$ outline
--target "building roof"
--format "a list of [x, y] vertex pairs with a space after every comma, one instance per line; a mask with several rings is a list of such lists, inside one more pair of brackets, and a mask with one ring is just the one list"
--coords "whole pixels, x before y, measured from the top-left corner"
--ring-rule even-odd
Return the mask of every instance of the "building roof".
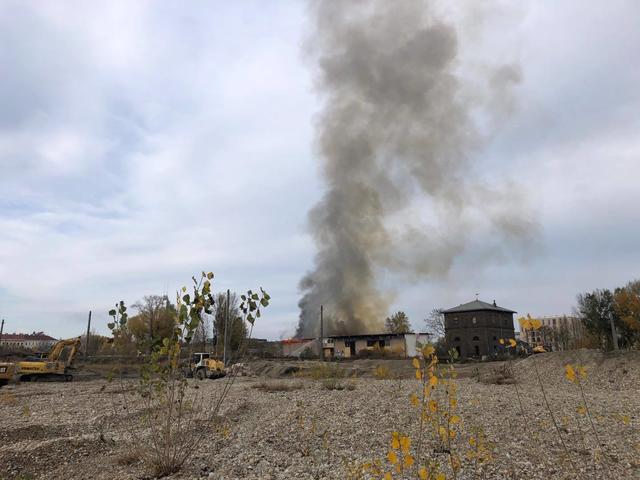
[[384, 332], [382, 333], [360, 334], [348, 335], [328, 335], [324, 338], [339, 339], [345, 338], [354, 339], [358, 338], [362, 339], [375, 337], [378, 338], [382, 337], [386, 338], [403, 336], [409, 334], [431, 336], [430, 333], [421, 332], [415, 333], [417, 332], [395, 333]]
[[42, 332], [34, 332], [31, 334], [14, 333], [12, 334], [3, 334], [0, 340], [31, 341], [56, 341], [56, 339], [47, 335]]
[[443, 313], [453, 313], [473, 311], [496, 311], [510, 313], [518, 313], [514, 311], [506, 308], [504, 308], [496, 305], [495, 300], [492, 304], [484, 302], [477, 299], [475, 300], [443, 311]]

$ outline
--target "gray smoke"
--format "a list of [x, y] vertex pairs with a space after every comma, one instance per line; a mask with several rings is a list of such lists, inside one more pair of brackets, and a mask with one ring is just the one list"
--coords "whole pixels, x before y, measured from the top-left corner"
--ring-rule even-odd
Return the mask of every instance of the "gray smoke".
[[[439, 19], [426, 2], [418, 0], [313, 1], [310, 12], [314, 27], [307, 49], [316, 71], [316, 85], [325, 102], [317, 121], [318, 148], [327, 192], [309, 214], [310, 226], [317, 248], [315, 268], [302, 279], [298, 337], [318, 334], [320, 305], [325, 305], [327, 333], [380, 332], [394, 292], [381, 290], [376, 280], [383, 271], [413, 280], [445, 275], [468, 243], [468, 228], [478, 221], [478, 210], [483, 210], [481, 222], [493, 239], [500, 238], [502, 243], [517, 243], [531, 231], [531, 222], [525, 219], [516, 197], [474, 183], [470, 166], [471, 156], [482, 144], [475, 112], [481, 104], [485, 119], [498, 118], [513, 107], [508, 90], [521, 79], [518, 67], [502, 65], [486, 71], [485, 89], [467, 86], [459, 73], [459, 44], [455, 28]], [[427, 202], [429, 211], [417, 207]]]

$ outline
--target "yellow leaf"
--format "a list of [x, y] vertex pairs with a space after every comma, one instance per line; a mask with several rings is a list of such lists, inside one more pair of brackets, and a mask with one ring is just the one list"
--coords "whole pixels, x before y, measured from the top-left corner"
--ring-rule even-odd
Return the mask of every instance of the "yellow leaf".
[[402, 452], [407, 453], [409, 452], [411, 442], [409, 438], [405, 436], [404, 436], [400, 438], [400, 443], [402, 450]]
[[531, 329], [531, 325], [529, 321], [529, 320], [524, 317], [520, 317], [518, 320], [520, 326], [522, 330], [526, 330]]
[[435, 480], [446, 480], [446, 477], [444, 473], [438, 473], [435, 478]]
[[433, 375], [432, 375], [429, 380], [429, 384], [433, 389], [438, 384], [438, 380], [437, 376]]
[[393, 438], [391, 443], [391, 447], [395, 450], [399, 449], [400, 448], [400, 444], [397, 438]]
[[398, 458], [396, 453], [394, 452], [396, 451], [389, 451], [387, 457], [388, 461], [392, 464], [396, 464], [398, 462]]
[[621, 415], [620, 417], [622, 421], [625, 425], [629, 425], [630, 421], [630, 416], [626, 415]]
[[456, 432], [453, 430], [449, 430], [449, 437], [450, 439], [454, 439], [456, 435]]
[[414, 463], [414, 459], [411, 455], [407, 455], [404, 459], [404, 465], [407, 467], [411, 467]]
[[575, 382], [576, 378], [576, 374], [573, 368], [569, 363], [565, 367], [565, 376], [569, 381], [574, 382]]
[[455, 425], [456, 424], [460, 422], [461, 418], [457, 415], [453, 415], [450, 419], [450, 423]]
[[541, 321], [537, 319], [532, 319], [534, 320], [530, 320], [530, 324], [532, 329], [534, 330], [538, 330], [542, 325], [542, 323]]
[[515, 340], [516, 339], [512, 339], [512, 338], [508, 340], [510, 344], [511, 347], [516, 347], [517, 344]]
[[533, 348], [533, 352], [539, 353], [543, 353], [546, 352], [546, 351], [542, 345], [540, 345]]
[[500, 338], [499, 341], [500, 344], [503, 345], [505, 344], [503, 343], [505, 343], [503, 338]]
[[469, 443], [471, 446], [475, 446], [476, 444], [476, 439], [474, 437], [470, 437], [472, 438], [469, 438]]
[[418, 473], [421, 480], [427, 480], [428, 478], [428, 472], [427, 470], [424, 466], [420, 468]]
[[429, 410], [432, 412], [436, 412], [438, 408], [438, 405], [436, 401], [434, 400], [430, 400], [429, 403]]
[[585, 407], [584, 406], [580, 406], [577, 408], [577, 412], [582, 415], [586, 414], [587, 411]]
[[457, 406], [457, 399], [455, 398], [450, 398], [449, 404], [451, 409], [455, 409]]
[[438, 430], [439, 433], [442, 438], [446, 439], [448, 434], [447, 430], [444, 426], [440, 426]]
[[386, 472], [384, 476], [384, 479], [387, 480], [392, 480], [392, 473], [390, 472]]
[[435, 352], [435, 348], [431, 345], [425, 345], [427, 346], [423, 347], [422, 352], [425, 357], [431, 356]]
[[418, 358], [413, 358], [412, 363], [413, 367], [417, 369], [419, 369], [421, 368], [420, 361], [419, 362]]
[[586, 367], [582, 366], [578, 366], [578, 373], [581, 378], [586, 378], [587, 374]]
[[399, 433], [397, 432], [393, 432], [392, 435], [392, 440], [391, 444], [392, 448], [396, 450], [400, 448]]
[[420, 402], [418, 397], [414, 392], [410, 397], [411, 404], [414, 406], [418, 406]]
[[417, 380], [421, 380], [422, 378], [422, 374], [421, 370], [416, 370], [415, 372], [415, 376]]

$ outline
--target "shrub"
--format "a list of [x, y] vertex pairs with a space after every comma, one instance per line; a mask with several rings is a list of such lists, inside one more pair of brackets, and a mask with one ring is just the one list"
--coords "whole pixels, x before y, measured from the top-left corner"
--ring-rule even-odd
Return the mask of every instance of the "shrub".
[[[120, 391], [125, 409], [135, 420], [125, 423], [142, 460], [150, 469], [155, 477], [163, 477], [177, 472], [196, 450], [193, 446], [199, 444], [214, 431], [220, 431], [219, 411], [236, 377], [232, 371], [221, 385], [216, 397], [201, 394], [197, 384], [192, 388], [182, 372], [181, 358], [185, 349], [191, 354], [191, 342], [204, 314], [211, 314], [214, 303], [211, 287], [212, 273], [203, 272], [199, 279], [193, 278], [192, 293], [188, 293], [185, 286], [177, 296], [175, 315], [175, 327], [168, 337], [154, 339], [150, 354], [144, 359], [137, 388], [126, 387], [120, 375]], [[260, 307], [268, 307], [270, 296], [260, 288], [260, 294], [250, 291], [241, 296], [242, 302], [240, 306], [243, 316], [240, 320], [249, 323], [252, 331], [254, 322], [261, 314]], [[127, 308], [121, 300], [109, 314], [113, 320], [108, 325], [115, 339], [129, 337]]]
[[324, 389], [331, 390], [348, 390], [350, 391], [355, 389], [355, 384], [351, 382], [347, 382], [341, 381], [337, 378], [328, 378], [323, 380], [322, 384]]

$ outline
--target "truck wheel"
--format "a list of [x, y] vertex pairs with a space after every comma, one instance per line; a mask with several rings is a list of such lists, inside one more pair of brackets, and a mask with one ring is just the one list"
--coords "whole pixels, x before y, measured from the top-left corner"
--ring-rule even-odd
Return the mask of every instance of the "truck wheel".
[[196, 377], [200, 380], [204, 380], [206, 377], [206, 373], [203, 367], [196, 372]]

